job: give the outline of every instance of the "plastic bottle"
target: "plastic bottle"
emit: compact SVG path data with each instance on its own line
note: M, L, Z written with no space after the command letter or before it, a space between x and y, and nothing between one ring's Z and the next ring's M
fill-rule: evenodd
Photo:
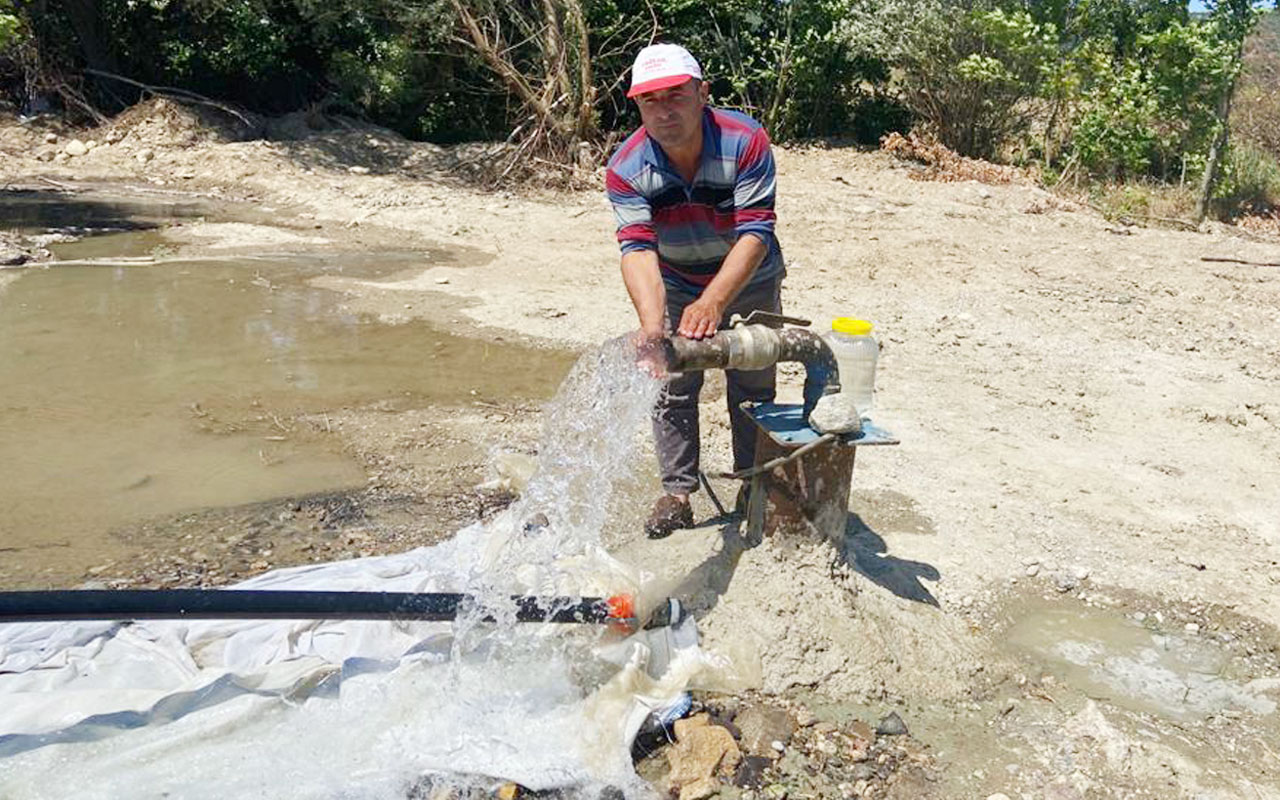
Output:
M825 337L837 361L842 392L850 394L860 416L867 416L873 405L875 372L879 349L878 344L871 334L874 326L868 321L849 318L839 318L832 321L832 329Z

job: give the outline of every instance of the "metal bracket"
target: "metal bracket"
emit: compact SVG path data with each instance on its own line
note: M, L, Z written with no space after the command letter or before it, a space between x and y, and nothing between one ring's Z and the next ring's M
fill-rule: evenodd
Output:
M778 314L761 310L753 310L744 318L736 314L731 317L730 327L736 327L742 325L760 325L774 329L779 329L788 324L803 327L811 326L811 321L806 319Z

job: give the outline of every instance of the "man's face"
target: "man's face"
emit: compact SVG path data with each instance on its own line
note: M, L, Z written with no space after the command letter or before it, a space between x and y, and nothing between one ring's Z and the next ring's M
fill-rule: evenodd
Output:
M701 130L702 113L706 104L708 88L704 82L691 78L686 82L670 88L652 91L635 97L644 127L649 135L667 150L676 149L694 144Z

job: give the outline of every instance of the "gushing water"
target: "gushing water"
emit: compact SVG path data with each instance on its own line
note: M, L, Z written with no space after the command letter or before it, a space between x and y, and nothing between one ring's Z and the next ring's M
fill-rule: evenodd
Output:
M66 646L50 651L45 633L21 626L0 627L0 704L14 713L0 724L0 797L232 796L397 798L427 794L423 780L483 786L500 776L537 788L621 785L632 795L645 791L630 769L626 733L651 705L667 701L685 687L681 677L644 675L635 649L598 627L515 624L512 614L498 614L499 624L482 622L477 612L451 626L431 623L157 623L129 626L102 635L102 627L57 631ZM538 468L523 497L493 522L464 529L447 543L400 555L283 570L243 583L244 588L473 592L487 609L500 609L510 593L578 596L614 593L635 577L601 548L600 533L616 482L633 470L659 384L636 368L629 344L617 339L579 361L546 411Z

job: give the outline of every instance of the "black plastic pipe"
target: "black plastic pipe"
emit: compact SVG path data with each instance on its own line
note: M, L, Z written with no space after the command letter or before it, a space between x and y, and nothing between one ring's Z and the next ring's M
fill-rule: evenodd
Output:
M67 590L0 592L0 622L99 620L123 621L169 619L308 619L452 621L477 602L473 596L456 593L441 593L179 589L175 590ZM512 597L518 622L614 624L634 630L636 624L633 600L628 594L606 598ZM481 619L494 622L492 614L486 613Z

